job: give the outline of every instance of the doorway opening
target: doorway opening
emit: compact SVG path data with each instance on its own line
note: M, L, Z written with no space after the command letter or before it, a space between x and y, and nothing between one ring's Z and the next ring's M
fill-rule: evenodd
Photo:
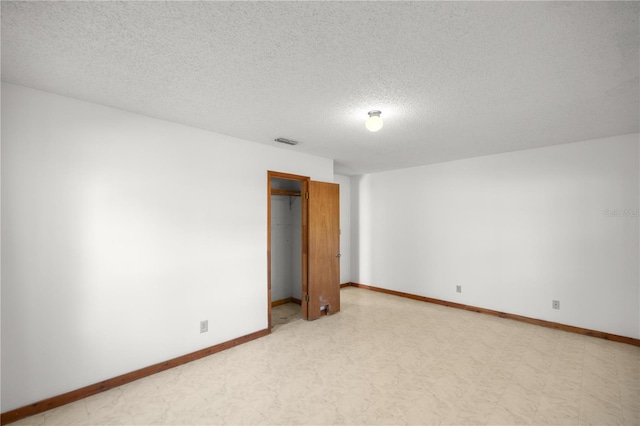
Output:
M306 319L306 305L302 301L307 292L307 198L309 177L268 171L268 314L269 328L302 318Z

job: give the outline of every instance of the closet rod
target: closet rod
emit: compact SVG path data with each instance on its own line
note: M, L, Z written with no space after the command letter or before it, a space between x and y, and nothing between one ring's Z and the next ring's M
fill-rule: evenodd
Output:
M273 188L271 190L271 195L293 196L301 196L301 192L299 191L281 189Z

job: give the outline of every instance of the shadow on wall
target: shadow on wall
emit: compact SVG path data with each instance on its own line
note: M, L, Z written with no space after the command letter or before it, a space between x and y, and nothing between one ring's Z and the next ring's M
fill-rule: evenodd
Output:
M350 267L351 273L351 281L356 282L360 282L360 224L361 220L360 213L360 186L364 176L352 176L350 179L350 197L351 219L350 227L351 251Z

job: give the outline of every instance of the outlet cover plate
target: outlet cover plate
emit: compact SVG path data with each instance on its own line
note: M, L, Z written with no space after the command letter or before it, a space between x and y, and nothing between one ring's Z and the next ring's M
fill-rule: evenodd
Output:
M461 285L457 285L456 287L456 291L457 293L461 293L462 291Z
M560 301L558 300L553 300L552 303L552 308L555 309L559 310L560 308Z
M208 332L208 320L204 320L200 322L200 333L203 333Z

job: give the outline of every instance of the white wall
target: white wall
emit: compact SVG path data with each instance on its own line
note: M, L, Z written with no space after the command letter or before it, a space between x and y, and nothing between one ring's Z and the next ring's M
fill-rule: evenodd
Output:
M2 84L2 412L267 328L267 169L313 177L317 181L333 180L332 161L254 143L9 84ZM199 320L209 319L209 333L199 334Z
M302 208L301 197L277 196L271 196L271 300L273 301L285 299L291 297L301 300L302 286Z
M291 292L290 296L299 300L302 300L302 197L292 197L291 201L292 231L291 236L292 240L291 253Z
M351 193L351 181L350 177L341 175L334 175L333 182L340 185L340 227L341 231L340 240L340 251L341 255L340 262L340 283L347 283L351 281Z
M292 215L289 203L289 197L279 196L271 196L271 301L279 300L291 297L292 285Z
M367 175L352 178L352 278L355 282L636 338L640 337L639 237L639 135L634 134L484 157ZM561 310L551 309L552 299L561 300ZM610 216L607 211L617 210L622 215ZM455 293L456 285L462 285L463 293Z

